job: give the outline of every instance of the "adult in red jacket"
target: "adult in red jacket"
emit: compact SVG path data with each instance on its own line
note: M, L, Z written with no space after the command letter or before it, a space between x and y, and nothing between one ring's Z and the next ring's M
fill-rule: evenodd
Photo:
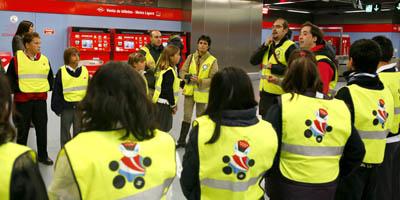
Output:
M337 68L335 62L335 53L330 50L326 47L325 42L323 39L324 34L321 29L317 26L309 22L307 22L302 25L299 38L299 43L300 47L312 51L316 56L320 77L323 84L323 93L327 95L330 90L333 90L336 85L337 79Z

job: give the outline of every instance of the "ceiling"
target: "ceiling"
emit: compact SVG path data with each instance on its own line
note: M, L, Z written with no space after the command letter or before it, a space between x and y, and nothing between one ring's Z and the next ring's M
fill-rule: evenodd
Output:
M316 15L321 14L339 14L347 12L363 12L363 10L354 7L353 1L357 0L285 0L287 1L279 0L264 0L264 7L269 7L270 10L283 10L291 12L299 11L300 12L308 13ZM393 11L395 3L398 1L396 0L361 0L364 8L366 4L371 3L380 3L382 6L382 12L388 12Z

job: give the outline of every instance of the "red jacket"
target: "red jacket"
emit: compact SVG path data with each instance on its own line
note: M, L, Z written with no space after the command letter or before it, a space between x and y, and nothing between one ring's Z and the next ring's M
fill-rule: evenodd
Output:
M334 77L334 72L329 63L328 63L324 61L320 61L319 63L318 61L318 67L320 75L321 80L323 84L323 92L324 94L328 94L329 90L329 84ZM319 52L326 46L322 45L318 45L313 48L311 48L311 51L314 52Z

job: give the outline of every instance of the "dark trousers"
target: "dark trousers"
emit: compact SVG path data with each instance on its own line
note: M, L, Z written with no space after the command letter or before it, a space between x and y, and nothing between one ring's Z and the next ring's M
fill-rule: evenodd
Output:
M386 143L385 155L383 163L378 167L377 172L377 195L380 200L396 200L400 199L400 169L400 142L396 142L392 143Z
M80 120L77 113L74 109L66 109L61 112L61 116L60 137L60 141L61 149L71 138L71 132L70 134L71 124L73 128L73 135L74 137L79 133L80 129Z
M377 180L377 167L368 168L364 167L359 167L354 173L350 175L339 180L338 188L337 188L335 200L373 200L378 199L376 194Z
M36 133L37 148L38 152L38 157L43 159L48 157L47 150L47 124L48 120L47 111L47 104L45 100L32 100L30 101L21 103L19 102L15 102L16 113L14 116L14 123L17 128L17 143L23 145L27 145L27 141L30 127L31 120L34 126Z
M259 110L259 114L263 117L265 116L267 112L270 107L278 102L277 99L277 97L281 95L278 95L274 94L262 91L260 93Z
M157 115L158 129L165 132L169 132L172 129L173 119L172 111L169 105L165 104L157 103L156 105L157 111Z
M334 200L336 188L337 188L337 182L335 181L330 183L318 184L300 183L292 181L284 177L278 172L276 172L280 174L273 174L266 178L266 191L271 200Z

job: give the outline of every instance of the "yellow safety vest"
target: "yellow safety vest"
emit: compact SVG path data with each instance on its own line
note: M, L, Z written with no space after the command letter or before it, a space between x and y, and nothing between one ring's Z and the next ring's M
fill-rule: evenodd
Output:
M354 84L345 87L348 87L354 106L354 125L358 132L365 146L366 152L363 162L371 164L379 164L383 161L386 143L386 138L393 123L394 107L393 98L389 90L386 87L382 90L376 90L366 89Z
M272 165L277 149L277 136L272 126L268 122L261 120L255 125L244 127L235 127L221 126L221 134L218 140L213 144L205 144L212 136L216 124L207 116L203 116L195 120L198 125L198 145L200 166L199 167L199 174L201 194L201 199L236 199L240 200L251 199L258 199L263 196L263 191L258 185L262 177L265 173Z
M140 49L144 51L145 53L146 51L145 59L146 57L146 64L149 63L154 63L154 66L147 66L153 68L157 65L157 63L159 60L159 59L161 56L161 55L160 53L160 57L157 59L157 61L156 63L155 61L155 60L151 54L149 48L146 46L142 46Z
M382 72L378 73L380 79L384 84L384 86L388 88L390 91L393 97L394 102L395 112L393 123L393 125L391 129L391 133L395 134L398 133L400 124L400 72Z
M29 148L25 146L20 145L10 142L4 144L0 145L0 181L1 185L0 190L0 195L1 199L5 199L6 200L10 199L11 181L12 172L13 170L16 159L26 152L30 152L35 163L36 159L36 156L34 152Z
M82 100L86 94L86 92L88 84L89 77L89 73L86 67L85 66L81 66L81 73L79 77L74 77L70 75L67 71L65 64L64 66L60 67L61 71L61 74L63 93L65 101L70 102L78 102Z
M282 143L279 167L282 174L288 179L299 182L316 184L317 183L328 183L337 179L339 172L339 162L342 155L344 147L351 133L351 115L347 107L344 102L336 99L330 100L319 99L296 94L291 101L292 94L282 94Z
M50 86L48 80L48 76L50 69L49 62L46 56L42 54L38 60L34 61L28 58L22 50L18 50L16 55L18 64L18 80L19 88L22 92L27 93L37 93L46 92L50 90Z
M169 70L171 70L172 71L174 76L173 91L174 95L175 105L170 105L173 106L177 105L179 97L179 90L180 80L177 75L175 71L172 67L168 67L167 69L163 70L161 70L158 77L156 81L155 89L152 101L154 102L152 103L157 103L158 100L161 93L161 89L163 78L164 73L165 73Z
M334 76L332 80L330 81L329 86L329 93L331 94L335 94L335 92L334 90L338 81L338 71L335 63L328 57L324 55L316 55L316 58L317 62L324 61L328 63L332 69L334 73Z
M272 46L272 44L268 46L268 50L267 51L264 55L262 62L262 67L260 83L260 91L265 91L269 93L276 94L283 94L284 92L280 85L268 82L268 78L271 74L271 69L268 67L272 64L279 64L276 60L274 55L269 56L269 50ZM287 61L285 57L285 54L289 47L294 44L294 42L290 40L286 40L281 46L275 49L275 53L279 61L286 66L287 66ZM281 79L284 76L280 76L274 75Z
M189 68L189 73L193 75L197 75L199 80L204 79L210 78L209 75L211 67L216 60L215 56L209 55L208 58L198 67L199 71L197 71L197 67L195 59L193 53L192 55L192 59ZM208 104L209 88L201 89L197 86L199 85L195 83L188 83L190 84L186 84L183 90L183 94L187 96L194 96L194 101L198 103L201 103Z
M170 135L160 131L156 130L154 138L142 141L138 141L132 137L128 139L120 139L125 135L126 131L121 129L112 131L96 131L81 133L75 138L65 145L65 152L68 157L74 175L78 185L82 200L99 199L120 199L124 198L131 199L165 199L165 195L176 174L175 147L174 141Z

